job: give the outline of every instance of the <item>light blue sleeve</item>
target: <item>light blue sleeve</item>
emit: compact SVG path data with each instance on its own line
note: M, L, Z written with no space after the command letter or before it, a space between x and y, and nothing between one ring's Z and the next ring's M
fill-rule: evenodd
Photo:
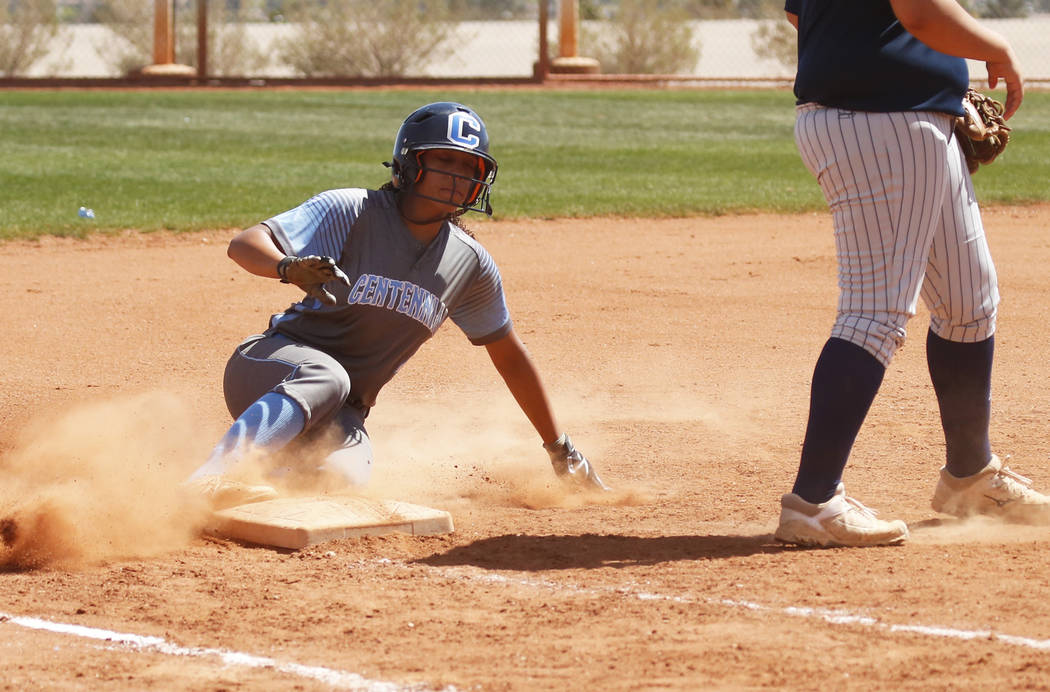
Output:
M495 341L509 333L512 327L512 322L505 300L501 277L498 268L489 253L477 243L470 243L477 253L479 265L477 275L461 301L450 313L450 318L465 334L474 345L483 345Z
M287 254L296 256L315 255L329 256L338 260L351 230L361 212L368 190L355 188L323 191L297 207L277 215L264 222L272 231L280 248Z

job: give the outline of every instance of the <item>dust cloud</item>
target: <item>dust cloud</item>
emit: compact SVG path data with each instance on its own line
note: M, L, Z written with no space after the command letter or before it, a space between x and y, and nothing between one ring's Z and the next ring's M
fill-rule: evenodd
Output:
M207 515L204 508L179 492L179 484L202 458L209 442L198 440L187 406L172 395L155 392L113 400L80 404L61 413L38 417L23 430L13 449L0 458L0 471L5 477L0 496L0 569L29 569L47 566L76 567L112 559L156 555L184 546L199 532Z
M204 529L210 514L200 500L180 491L179 485L206 456L215 440L203 439L186 403L170 393L151 393L80 404L59 414L35 419L0 462L6 480L0 490L0 569L30 569L49 566L71 568L115 559L148 557L173 551L189 544ZM582 430L573 438L614 490L608 493L581 492L561 482L555 475L533 429L510 399L495 406L482 397L451 412L435 401L384 401L386 414L372 415L368 425L377 457L370 485L352 490L311 474L283 480L252 471L250 481L271 483L285 495L313 495L349 492L371 498L400 500L433 506L477 504L535 509L638 505L649 501L647 490L615 480L601 462L606 450L597 430ZM251 465L247 459L237 465L238 478L245 475ZM300 448L300 461L319 455ZM566 418L577 418L566 406ZM580 416L595 414L593 407Z
M966 519L942 518L927 520L910 526L910 542L917 544L945 545L960 544L1003 544L1035 542L1045 540L1046 530L1045 526L1004 522L990 517L975 516Z
M373 479L364 493L370 496L424 503L459 501L532 509L575 508L590 505L638 505L648 500L646 490L612 481L607 468L601 462L605 447L597 431L569 432L577 446L595 465L600 475L613 489L612 493L579 492L556 477L538 437L521 412L507 397L495 397L496 403L480 397L474 401L457 403L453 411L443 403L412 401L385 401L382 414L378 406L368 426L376 457ZM565 419L573 418L569 407L561 406Z

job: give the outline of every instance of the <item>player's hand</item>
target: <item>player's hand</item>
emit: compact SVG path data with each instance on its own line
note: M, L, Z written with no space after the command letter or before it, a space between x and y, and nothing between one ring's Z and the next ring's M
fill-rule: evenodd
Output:
M1004 81L1007 92L1005 103L1004 119L1009 120L1020 106L1024 95L1023 80L1019 64L1013 51L1007 46L1006 57L1003 61L992 61L986 62L989 88L996 88L1000 80Z
M325 283L334 280L340 281L349 287L350 283L348 277L338 266L332 257L311 255L302 257L287 256L278 263L277 272L282 282L296 285L308 295L328 305L335 305L337 301L334 295L325 288Z
M592 465L583 454L576 449L567 434L562 434L555 442L543 445L550 457L552 465L557 476L568 484L579 490L598 491L607 491L611 490L600 478Z

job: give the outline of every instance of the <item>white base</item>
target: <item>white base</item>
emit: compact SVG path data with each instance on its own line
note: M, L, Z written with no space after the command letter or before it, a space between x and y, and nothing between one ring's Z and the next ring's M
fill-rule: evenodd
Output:
M451 516L448 512L403 502L346 496L283 498L225 509L214 513L208 531L221 536L267 546L297 549L336 539L401 532L413 535L429 535L449 533L454 530Z

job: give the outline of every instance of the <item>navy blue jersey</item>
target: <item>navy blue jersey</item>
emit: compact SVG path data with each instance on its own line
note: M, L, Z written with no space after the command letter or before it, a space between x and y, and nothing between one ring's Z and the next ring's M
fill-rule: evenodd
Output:
M969 81L968 70L965 59L946 55L930 48L906 31L894 14L889 0L785 0L785 11L798 15L798 69L794 89L799 104L811 102L830 107L871 112L936 111L956 115L963 114L961 103Z

